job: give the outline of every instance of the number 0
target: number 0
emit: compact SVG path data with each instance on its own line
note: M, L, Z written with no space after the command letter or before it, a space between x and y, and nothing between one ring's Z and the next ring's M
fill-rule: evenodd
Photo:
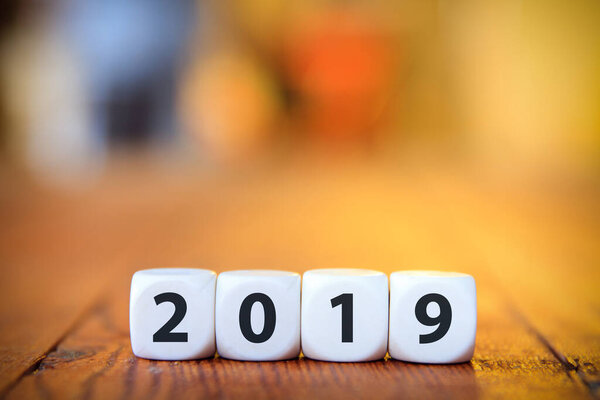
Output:
M244 299L241 305L239 315L239 323L242 334L247 340L253 343L262 343L268 340L273 335L276 324L276 313L274 304L270 297L263 293L252 293ZM264 324L262 332L258 334L254 333L251 324L251 310L255 302L259 302L262 304L264 312Z

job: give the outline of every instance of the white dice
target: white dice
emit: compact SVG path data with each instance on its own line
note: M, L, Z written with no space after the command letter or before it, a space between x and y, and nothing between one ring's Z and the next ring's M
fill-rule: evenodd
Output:
M301 279L299 274L290 272L267 270L250 270L246 271L229 271L220 274L217 281L216 304L216 330L217 352L222 357L231 359L259 361L288 359L297 357L300 352L300 291Z
M307 271L303 276L302 293L302 320L301 329L302 351L306 357L326 361L366 361L384 358L387 351L388 327L388 280L386 275L380 272L360 269L320 269Z
M301 348L306 357L325 361L352 362L382 359L388 350L391 357L405 361L423 363L455 363L468 361L473 357L477 321L476 290L474 278L467 274L432 271L399 271L391 274L389 289L387 276L381 272L359 269L320 269L307 271L301 280L300 275L290 272L267 270L228 271L218 275L209 270L168 268L137 271L132 278L130 301L130 333L133 352L138 357L160 360L182 360L212 357L216 349L223 358L254 361L281 360L298 357Z
M399 360L423 363L455 363L469 361L473 356L475 341L477 313L476 308L476 289L473 277L466 274L431 271L401 271L392 273L390 277L390 311L389 352L391 357Z
M215 349L214 310L216 273L209 270L165 268L138 271L133 276L131 284L130 305L130 334L133 353L138 357L159 360L184 360L210 357L214 355Z

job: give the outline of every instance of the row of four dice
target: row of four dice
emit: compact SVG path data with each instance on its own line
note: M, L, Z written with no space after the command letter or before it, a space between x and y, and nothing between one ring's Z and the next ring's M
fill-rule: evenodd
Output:
M130 302L130 335L134 354L145 359L180 360L212 357L216 349L220 356L231 359L260 361L290 359L298 356L301 348L306 357L327 361L365 361L382 359L388 350L392 358L406 361L429 363L454 363L469 361L473 354L476 329L476 292L474 278L465 274L430 271L401 271L392 273L388 290L388 277L381 272L358 269L318 269L305 272L301 281L300 275L290 272L267 270L227 271L217 276L214 272L200 269L152 269L135 272L132 280Z

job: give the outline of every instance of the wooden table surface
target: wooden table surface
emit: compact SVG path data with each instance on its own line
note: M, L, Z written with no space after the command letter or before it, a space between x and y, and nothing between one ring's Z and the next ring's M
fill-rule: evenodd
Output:
M279 166L219 171L185 167L161 168L144 161L111 168L105 177L78 190L55 190L12 170L0 171L0 319L0 396L8 398L183 398L194 397L303 398L308 397L373 398L589 398L600 397L600 192L596 185L550 178L504 177L467 168L426 167L416 162L331 162L283 162ZM137 269L169 266L194 267L222 270L248 268L272 268L299 271L321 267L352 267L378 269L387 273L402 269L435 269L464 271L475 276L478 292L478 327L475 356L470 363L455 365L421 365L389 360L365 363L326 363L304 359L279 362L238 362L218 358L198 361L166 362L137 359L131 352L128 328L128 293L131 275Z

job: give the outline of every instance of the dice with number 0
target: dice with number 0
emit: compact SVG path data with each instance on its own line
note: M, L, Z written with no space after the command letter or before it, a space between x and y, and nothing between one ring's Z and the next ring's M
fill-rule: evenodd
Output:
M253 361L283 360L297 357L300 352L300 291L301 279L299 274L291 272L270 270L240 270L220 273L217 281L216 302L216 337L218 354L224 358Z
M211 357L215 352L214 308L215 298L216 272L199 269L163 268L137 271L132 277L130 300L130 333L132 349L135 355L142 358L161 360L184 360Z
M429 363L456 363L469 361L473 355L475 342L477 315L475 282L472 276L466 274L432 271L401 271L390 274L390 308L389 353L392 358L410 362Z
M386 275L376 271L360 269L319 269L307 271L303 276L302 293L302 314L301 329L302 351L306 357L326 361L369 361L383 358L387 350L388 324L388 279Z

